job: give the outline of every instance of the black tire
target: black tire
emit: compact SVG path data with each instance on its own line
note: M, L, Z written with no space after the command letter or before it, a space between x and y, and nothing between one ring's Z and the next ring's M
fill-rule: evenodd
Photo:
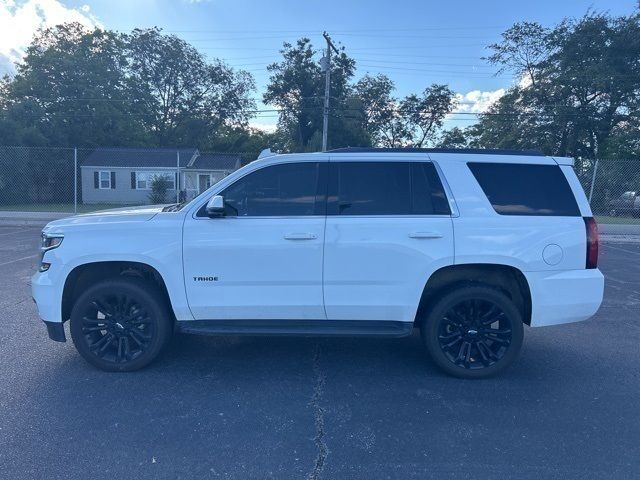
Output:
M144 367L156 358L171 337L172 323L169 313L169 306L164 297L154 285L137 278L129 277L119 277L100 282L90 287L76 299L71 313L70 326L71 337L77 350L84 359L95 367L107 371L133 371Z
M524 330L520 312L509 297L498 290L484 286L469 286L457 288L447 293L428 310L424 321L421 326L421 336L428 352L436 364L448 374L462 378L485 378L493 376L501 372L516 360L522 347Z

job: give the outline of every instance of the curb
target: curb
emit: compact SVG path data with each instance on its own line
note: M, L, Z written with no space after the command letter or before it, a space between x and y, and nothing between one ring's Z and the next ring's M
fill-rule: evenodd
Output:
M73 213L45 212L17 212L8 211L4 212L0 212L0 226L35 226L42 227L51 221L73 216Z
M631 235L635 236L640 235L640 224L598 224L598 229L600 233L607 235Z

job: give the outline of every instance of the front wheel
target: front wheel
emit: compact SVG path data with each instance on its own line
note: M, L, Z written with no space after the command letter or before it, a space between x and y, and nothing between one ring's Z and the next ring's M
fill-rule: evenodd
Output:
M171 320L168 314L168 306L162 295L153 285L136 278L121 277L104 281L92 286L77 298L72 309L70 323L70 331L73 342L80 355L91 364L105 371L130 371L140 369L155 359L167 342L171 334Z
M463 378L486 378L497 374L514 362L520 352L523 340L523 325L520 313L511 299L498 290L482 286L470 286L456 289L446 294L430 308L421 329L422 339L429 353L437 365L448 374Z

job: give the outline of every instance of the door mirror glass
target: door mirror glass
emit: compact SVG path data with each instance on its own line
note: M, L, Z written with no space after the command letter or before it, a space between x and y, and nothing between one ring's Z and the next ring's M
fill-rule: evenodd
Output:
M225 212L224 200L221 195L214 195L208 202L206 206L206 212L209 217L219 217L224 216Z

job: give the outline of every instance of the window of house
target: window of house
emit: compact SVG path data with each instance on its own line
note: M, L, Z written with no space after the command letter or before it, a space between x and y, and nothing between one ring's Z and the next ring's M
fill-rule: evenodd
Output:
M111 189L112 187L111 182L112 172L108 171L99 171L99 189Z
M141 171L143 172L135 172L135 189L142 190L150 190L154 178L160 177L164 177L168 180L169 184L169 189L174 191L175 187L175 173L173 172Z

